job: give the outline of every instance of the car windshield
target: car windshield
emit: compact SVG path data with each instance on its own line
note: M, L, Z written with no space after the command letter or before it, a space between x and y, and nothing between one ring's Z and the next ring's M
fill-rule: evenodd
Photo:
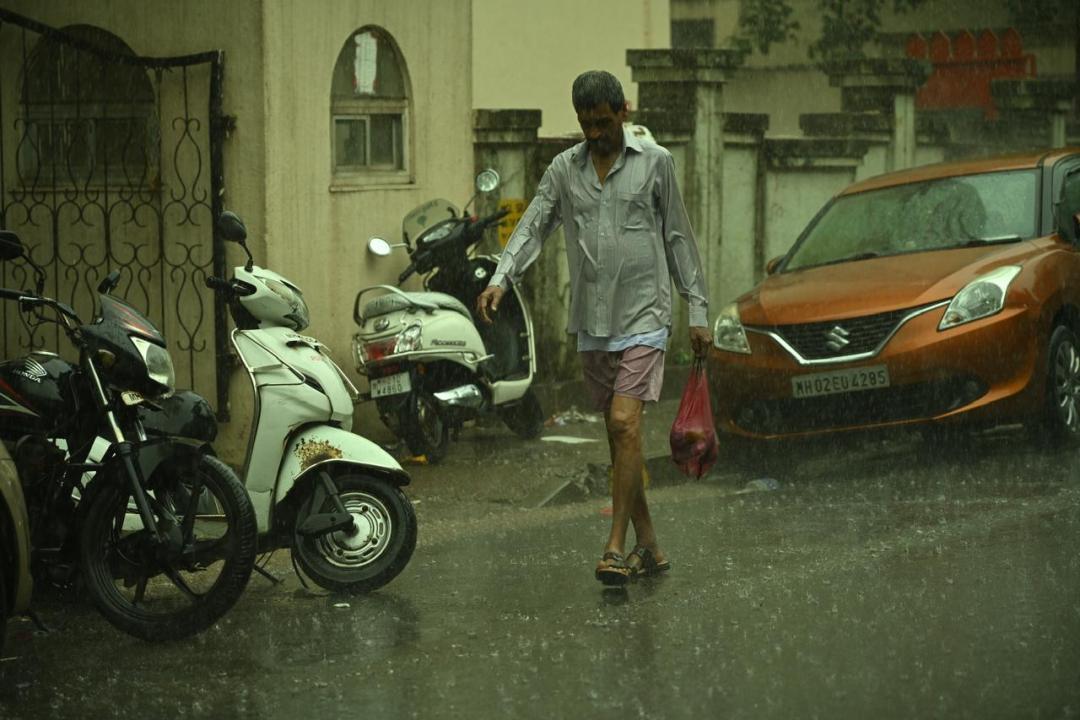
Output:
M791 252L784 266L784 271L847 261L992 243L1011 242L1032 237L1036 234L1036 171L1008 171L939 179L874 190L838 198L821 215Z

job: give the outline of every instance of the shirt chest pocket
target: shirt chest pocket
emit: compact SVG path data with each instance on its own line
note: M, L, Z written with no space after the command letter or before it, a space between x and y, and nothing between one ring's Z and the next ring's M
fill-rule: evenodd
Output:
M648 230L652 228L653 222L652 199L650 193L646 192L639 193L623 192L618 192L616 200L617 225L625 230Z

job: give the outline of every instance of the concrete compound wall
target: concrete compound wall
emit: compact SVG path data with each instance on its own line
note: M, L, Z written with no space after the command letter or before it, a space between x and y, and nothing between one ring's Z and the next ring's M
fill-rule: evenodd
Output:
M782 139L766 137L764 132L725 132L721 177L710 179L710 188L722 198L722 220L719 268L708 278L710 291L710 323L723 306L751 288L763 277L765 263L789 250L810 220L840 191L853 182L891 171L898 162L890 133L850 133L845 137ZM573 339L565 335L568 290L563 235L559 230L549 238L540 259L526 274L525 283L532 302L538 337L540 379L547 381L576 380L580 372ZM518 161L520 167L531 166L533 179L517 187L534 188L554 152L552 141L536 140L512 149L502 148L509 155L533 156L532 162ZM661 132L656 139L672 152L690 214L694 214L686 190L691 138L674 132L665 138ZM947 139L917 133L913 164L920 165L943 161L954 151ZM673 317L675 334L669 352L669 364L689 361L685 339L686 309L680 299ZM737 114L727 114L725 124L739 126ZM573 141L560 139L558 149ZM698 236L699 245L712 239Z

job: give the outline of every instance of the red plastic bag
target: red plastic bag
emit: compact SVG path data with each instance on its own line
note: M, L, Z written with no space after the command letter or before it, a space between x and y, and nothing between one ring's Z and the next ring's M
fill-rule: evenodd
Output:
M679 409L670 433L670 443L673 460L684 474L698 478L705 474L717 460L718 448L705 369L703 361L695 361L683 393Z

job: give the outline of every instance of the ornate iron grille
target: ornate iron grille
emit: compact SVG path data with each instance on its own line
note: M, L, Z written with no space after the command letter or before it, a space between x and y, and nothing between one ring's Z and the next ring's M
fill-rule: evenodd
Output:
M879 346L895 329L902 319L919 308L908 308L874 315L823 322L775 326L761 329L772 331L781 337L805 359L809 360L824 359L870 352ZM838 326L846 332L847 344L837 349L828 346L831 331Z
M221 105L224 55L219 51L172 58L139 58L117 37L91 26L74 26L60 31L0 8L0 227L17 232L33 259L48 272L46 293L69 303L86 320L95 312L97 283L114 269L122 274L116 293L149 316L166 336L177 368L177 382L217 402L219 417L227 417L228 354L224 308L202 282L207 275L224 275L224 249L212 229L223 203L222 143L225 129ZM6 358L39 349L66 352L67 339L54 325L30 325L10 302L0 307L0 338ZM32 288L33 277L21 260L0 264L0 285Z

